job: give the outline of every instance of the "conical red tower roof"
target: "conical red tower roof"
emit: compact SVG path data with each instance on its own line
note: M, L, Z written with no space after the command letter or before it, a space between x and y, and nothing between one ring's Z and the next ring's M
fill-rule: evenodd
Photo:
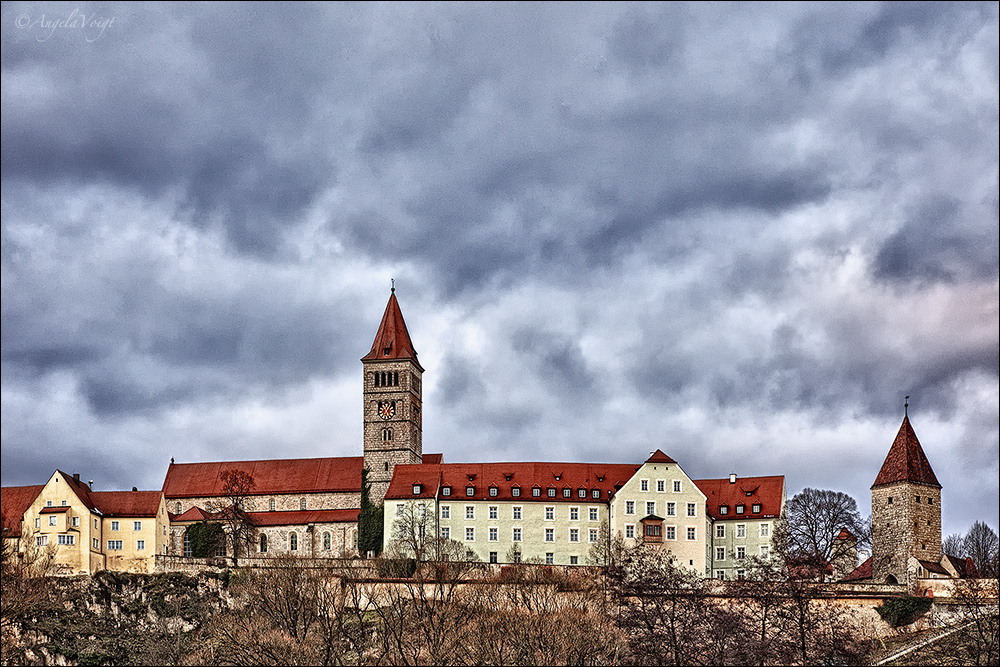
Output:
M942 488L939 483L906 416L905 415L902 424L872 487L881 486L901 482L912 482Z
M361 361L412 359L421 371L424 371L417 360L417 355L409 335L393 288L370 352Z

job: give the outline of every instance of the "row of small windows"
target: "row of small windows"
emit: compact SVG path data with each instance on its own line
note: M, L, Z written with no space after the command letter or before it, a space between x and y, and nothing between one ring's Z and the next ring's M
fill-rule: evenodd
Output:
M594 499L599 499L603 496L600 489L588 489L580 487L576 491L576 496L584 500L589 496ZM552 487L547 487L545 496L553 499L559 495L559 489ZM573 489L569 487L563 487L560 495L564 498L574 498ZM465 486L465 497L475 497L477 488L473 485ZM518 486L511 486L510 491L510 497L521 497L522 489ZM491 485L488 489L488 497L499 497L499 487ZM451 486L442 486L441 495L445 497L451 497L453 490ZM531 497L542 497L542 488L536 486L531 489ZM419 494L422 487L420 484L413 484L414 495ZM608 490L607 494L610 498L612 491Z
M665 513L667 517L677 516L677 502L670 501L665 503ZM657 515L657 501L645 501L645 515ZM625 515L636 515L636 501L630 500L625 501ZM690 502L686 504L686 516L691 517L697 516L697 503Z
M742 545L736 547L735 551L730 553L735 560L743 560L747 558L747 547ZM716 547L715 558L716 561L727 561L727 552L725 547ZM758 548L760 558L768 558L770 555L770 545L760 545Z
M398 371L373 372L373 382L375 387L382 387L399 386L399 375Z
M475 505L465 505L465 520L475 520L476 509ZM512 506L512 520L523 520L523 506ZM569 507L569 521L580 521L580 507ZM488 519L493 520L499 519L499 506L493 505L488 507ZM591 506L588 510L588 517L590 521L599 521L599 508ZM440 509L441 519L451 519L451 505L442 505ZM545 520L552 522L555 518L555 507L545 507ZM399 502L396 506L396 516L403 516L405 511L405 504ZM419 506L420 517L425 514L427 508L423 505Z
M581 528L569 528L567 535L568 543L581 543ZM476 527L464 527L464 542L476 542ZM514 527L511 533L512 542L518 543L523 542L524 530L520 527ZM499 542L499 529L491 526L487 531L488 542ZM556 542L556 537L554 528L544 528L544 542ZM595 528L587 531L588 543L595 543L599 542L599 530ZM440 537L445 540L451 539L451 527L440 527Z
M931 497L925 497L926 504L932 505L934 499ZM915 502L920 505L921 502L921 496L915 494ZM893 504L893 497L889 496L887 499L887 504Z
M754 514L759 514L762 510L762 505L759 503L753 503L751 506L751 512ZM735 514L740 515L745 514L746 506L743 504L737 504L735 507ZM728 505L720 505L719 510L720 515L728 515L730 509Z
M60 546L71 546L75 545L75 535L69 534L67 535L57 535L57 544ZM107 540L107 551L122 551L124 548L124 540ZM36 546L48 546L48 535L36 536ZM134 547L138 551L144 551L146 548L146 540L137 540ZM97 551L100 547L100 543L98 538L93 538L93 542L92 546Z
M662 493L666 491L666 480L662 479L655 480L656 484L656 491ZM646 479L640 479L640 491L647 492L650 490L650 480ZM672 489L674 493L682 493L682 483L679 479L672 482Z

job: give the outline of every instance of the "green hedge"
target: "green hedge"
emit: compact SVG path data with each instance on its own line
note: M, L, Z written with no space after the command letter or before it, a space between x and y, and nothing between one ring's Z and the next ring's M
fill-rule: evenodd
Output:
M932 604L931 598L908 596L884 599L882 605L876 608L881 618L894 627L897 627L910 624L929 610Z

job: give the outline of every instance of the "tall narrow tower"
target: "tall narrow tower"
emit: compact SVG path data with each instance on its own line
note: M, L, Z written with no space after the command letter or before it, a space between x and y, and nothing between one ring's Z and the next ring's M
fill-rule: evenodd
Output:
M904 583L908 581L907 571L910 557L936 564L941 560L941 487L927 459L908 419L906 415L872 488L872 555L873 581L877 583Z
M373 503L380 503L384 497L396 465L422 463L422 449L421 382L423 369L419 363L393 289L370 352L362 358L364 377L363 383L364 463L369 472L371 486L370 497Z

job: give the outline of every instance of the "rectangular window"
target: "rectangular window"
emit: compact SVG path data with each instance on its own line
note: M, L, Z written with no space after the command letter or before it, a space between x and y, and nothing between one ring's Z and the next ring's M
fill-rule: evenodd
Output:
M450 519L450 505L441 505L441 519Z
M581 488L579 489L578 490L578 494L579 498L586 498L586 490L585 488Z
M467 486L466 489L466 495L467 497L471 497L475 495L475 487L473 486Z
M634 537L634 524L625 524L625 537L630 539Z
M554 542L554 528L545 528L545 542Z
M649 490L649 480L647 479L644 479L640 480L640 491L644 492L648 492Z
M665 531L665 538L668 540L676 540L676 526L666 526Z
M716 547L716 561L724 561L726 555L724 547Z
M494 542L498 541L498 528L494 527L489 527L488 537L489 541Z
M721 580L725 580L725 571L723 570L716 570L716 577L714 578Z
M465 541L475 541L475 529L472 527L465 527Z
M489 506L488 511L488 515L490 520L498 520L498 506Z
M589 521L599 521L599 509L595 507L591 507L589 510Z
M519 497L520 495L520 491L521 491L519 487L513 487L511 490L512 497Z
M677 480L676 480L674 481L673 482L673 492L676 493L681 493L682 491L682 486L681 481Z
M689 517L693 517L697 516L696 511L696 503L687 503L686 508L688 518Z
M739 503L736 507L736 514L743 514L745 510L745 506Z
M72 526L75 527L79 527L80 523L80 518L78 517L73 517L72 520Z
M571 489L567 488L563 488L563 497L566 498L570 498L571 496Z
M96 531L99 527L98 519L95 518L94 521L94 528Z
M746 524L736 524L736 538L746 538Z
M404 514L405 508L404 504L400 503L397 503L395 509L395 513L397 517L402 517Z
M492 550L489 554L489 562L493 564L499 563L498 562L498 553Z
M475 520L475 506L467 505L465 508L465 518L469 520Z
M450 527L441 527L440 531L441 533L441 538L445 540L449 540L450 538Z
M557 497L556 496L556 489L554 488L548 488L547 491L547 496L551 498Z
M756 514L761 512L761 504L757 503L756 503L752 505L752 512Z
M769 533L770 525L769 523L762 523L759 527L759 533L760 537L769 537Z
M68 504L66 500L61 500L61 506L67 506L67 504ZM917 500L919 503L919 497L918 495Z
M92 538L92 547L95 551L100 549L100 543L99 539L95 537L96 538Z
M537 487L536 487L532 489L532 496L535 497L540 497L541 495L541 489Z
M696 535L697 529L694 527L687 527L686 532L686 536L688 541L693 541L697 539Z
M107 540L107 551L121 551L123 548L123 540Z
M725 524L716 524L716 538L725 538Z
M759 545L759 551L761 558L765 558L765 559L769 557L769 545Z
M655 515L656 512L655 501L646 501L646 515Z
M736 547L736 558L739 560L746 558L746 547L741 545Z
M75 535L57 535L57 541L59 545L75 545Z
M630 500L626 501L625 514L628 515L635 515L635 502Z
M577 565L578 563L578 556L570 556L570 565Z
M666 508L666 516L676 516L676 502L668 502Z
M599 538L599 533L598 529L591 528L589 531L589 543L596 543Z
M592 492L592 498L595 499L599 499L600 497L600 490L598 489L593 489Z
M136 531L141 531L142 529L142 525L141 521L134 521L133 524L133 530Z
M554 564L554 553L552 552L546 552L545 559L546 565L550 565Z
M554 520L554 507L548 505L545 509L545 520Z
M37 529L41 528L40 527L40 518L38 517L36 517L34 521L35 527Z
M49 526L56 526L57 524L57 516L55 515L50 515L49 518Z
M144 550L145 548L145 540L137 540L136 547L137 550Z
M489 496L492 497L497 497L498 495L498 488L496 487L490 487L489 490Z
M522 506L512 506L512 520L522 520Z
M513 542L522 542L522 530L519 526L515 528L513 528L512 539Z
M569 519L572 521L579 521L579 507L571 507L569 510Z
M442 496L443 496L447 497L451 495L451 487L447 486L446 486L442 488Z
M46 546L48 542L48 538L47 534L42 536L36 536L36 546Z
M666 485L665 484L665 480L660 479L656 481L656 488L657 492L665 492Z
M575 528L571 528L569 531L569 542L579 542L579 529Z

